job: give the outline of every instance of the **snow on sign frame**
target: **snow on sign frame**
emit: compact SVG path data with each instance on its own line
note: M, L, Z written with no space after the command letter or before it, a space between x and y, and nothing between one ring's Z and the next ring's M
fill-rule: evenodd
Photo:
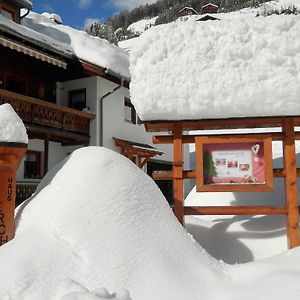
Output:
M271 136L263 137L250 137L234 138L212 137L206 136L204 137L196 137L196 188L197 192L208 191L219 191L225 192L229 191L236 192L251 192L273 191L272 148L272 140Z

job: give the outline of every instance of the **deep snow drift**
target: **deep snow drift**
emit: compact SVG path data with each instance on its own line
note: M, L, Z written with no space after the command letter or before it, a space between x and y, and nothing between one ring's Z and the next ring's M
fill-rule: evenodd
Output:
M221 118L235 117L296 115L300 114L300 104L299 100L300 88L300 15L295 16L276 16L201 22L176 22L151 28L139 37L138 42L134 43L130 53L130 68L132 76L131 87L131 99L139 115L142 120L171 120Z
M215 285L223 286L225 276L219 263L212 258L193 240L189 237L173 215L165 199L153 181L125 157L104 148L90 147L77 150L60 166L45 178L39 188L38 194L20 208L17 215L18 220L16 239L0 248L0 299L57 299L72 291L74 285L67 284L75 281L75 292L79 286L92 291L105 286L110 292L115 292L122 288L127 288L133 300L174 299L172 300L195 299L195 295L201 295L202 299L218 299L216 290L206 288Z
M10 104L2 104L4 105L0 105L0 142L7 142L24 143L28 143L28 138L25 127L22 121L18 115L16 113Z
M36 194L19 208L17 214L17 231L15 239L0 248L0 300L36 299L79 300L109 299L124 300L231 300L276 299L294 300L300 297L300 261L300 248L268 260L239 266L229 266L210 257L185 231L177 221L155 183L142 171L126 158L105 148L89 147L77 150L47 175L40 185ZM289 283L283 285L282 281Z

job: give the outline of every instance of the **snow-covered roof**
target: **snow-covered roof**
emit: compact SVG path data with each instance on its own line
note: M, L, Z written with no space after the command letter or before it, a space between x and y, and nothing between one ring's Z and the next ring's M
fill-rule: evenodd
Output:
M190 10L194 12L196 13L194 14L198 14L195 10L194 8L190 7L185 7L183 8L179 11L180 13L184 11L185 10Z
M176 22L152 28L139 37L138 43L134 43L130 55L130 67L132 75L131 88L131 99L139 115L142 120L177 120L264 116L300 115L300 103L299 99L300 91L300 16L271 16L268 17L229 19L218 22Z
M51 40L55 40L67 48L71 48L76 57L80 59L100 67L106 68L126 79L130 79L129 66L129 61L127 52L120 48L109 43L109 42L98 37L93 37L89 35L84 31L78 30L71 27L56 23L53 19L47 17L47 15L42 15L32 12L22 20L22 25L38 33Z
M69 45L64 44L59 41L39 32L27 27L14 22L0 15L0 33L8 34L16 37L21 40L34 45L40 48L43 48L56 54L67 57L71 57L74 55L73 50Z
M203 8L208 6L212 6L218 8L218 6L212 3L208 3L204 5L201 7Z
M0 15L0 31L7 33L27 42L43 48L62 56L66 56L70 58L75 56L80 59L93 65L107 69L114 74L129 80L130 78L128 53L122 49L111 44L107 41L97 37L93 37L89 35L84 31L79 30L63 25L56 23L61 19L58 15L48 14L43 15L32 12L21 20L21 25L6 19Z
M16 3L19 7L24 8L26 8L31 9L32 7L32 2L28 0L13 0L12 2Z

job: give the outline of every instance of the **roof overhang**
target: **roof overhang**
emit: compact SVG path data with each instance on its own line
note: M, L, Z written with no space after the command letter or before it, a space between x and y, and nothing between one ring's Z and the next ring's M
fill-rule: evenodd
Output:
M0 45L11 49L30 56L43 61L62 68L66 69L67 65L67 64L64 60L56 58L50 55L38 50L32 48L28 46L23 44L20 42L14 41L6 37L0 36Z
M140 167L144 165L146 161L152 157L158 156L163 154L163 152L159 151L155 148L147 144L145 144L124 140L113 137L116 146L121 148L121 153L125 156L130 159L134 156L138 156L139 158L143 158L146 160L140 164L139 165Z

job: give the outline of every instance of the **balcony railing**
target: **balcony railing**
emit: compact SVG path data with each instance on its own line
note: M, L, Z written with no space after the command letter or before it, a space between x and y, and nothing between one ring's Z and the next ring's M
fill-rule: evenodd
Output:
M53 128L63 131L67 131L76 133L87 136L90 136L90 121L96 118L94 114L78 111L74 109L30 97L5 90L0 89L0 105L6 103L10 103L25 124L35 125Z

